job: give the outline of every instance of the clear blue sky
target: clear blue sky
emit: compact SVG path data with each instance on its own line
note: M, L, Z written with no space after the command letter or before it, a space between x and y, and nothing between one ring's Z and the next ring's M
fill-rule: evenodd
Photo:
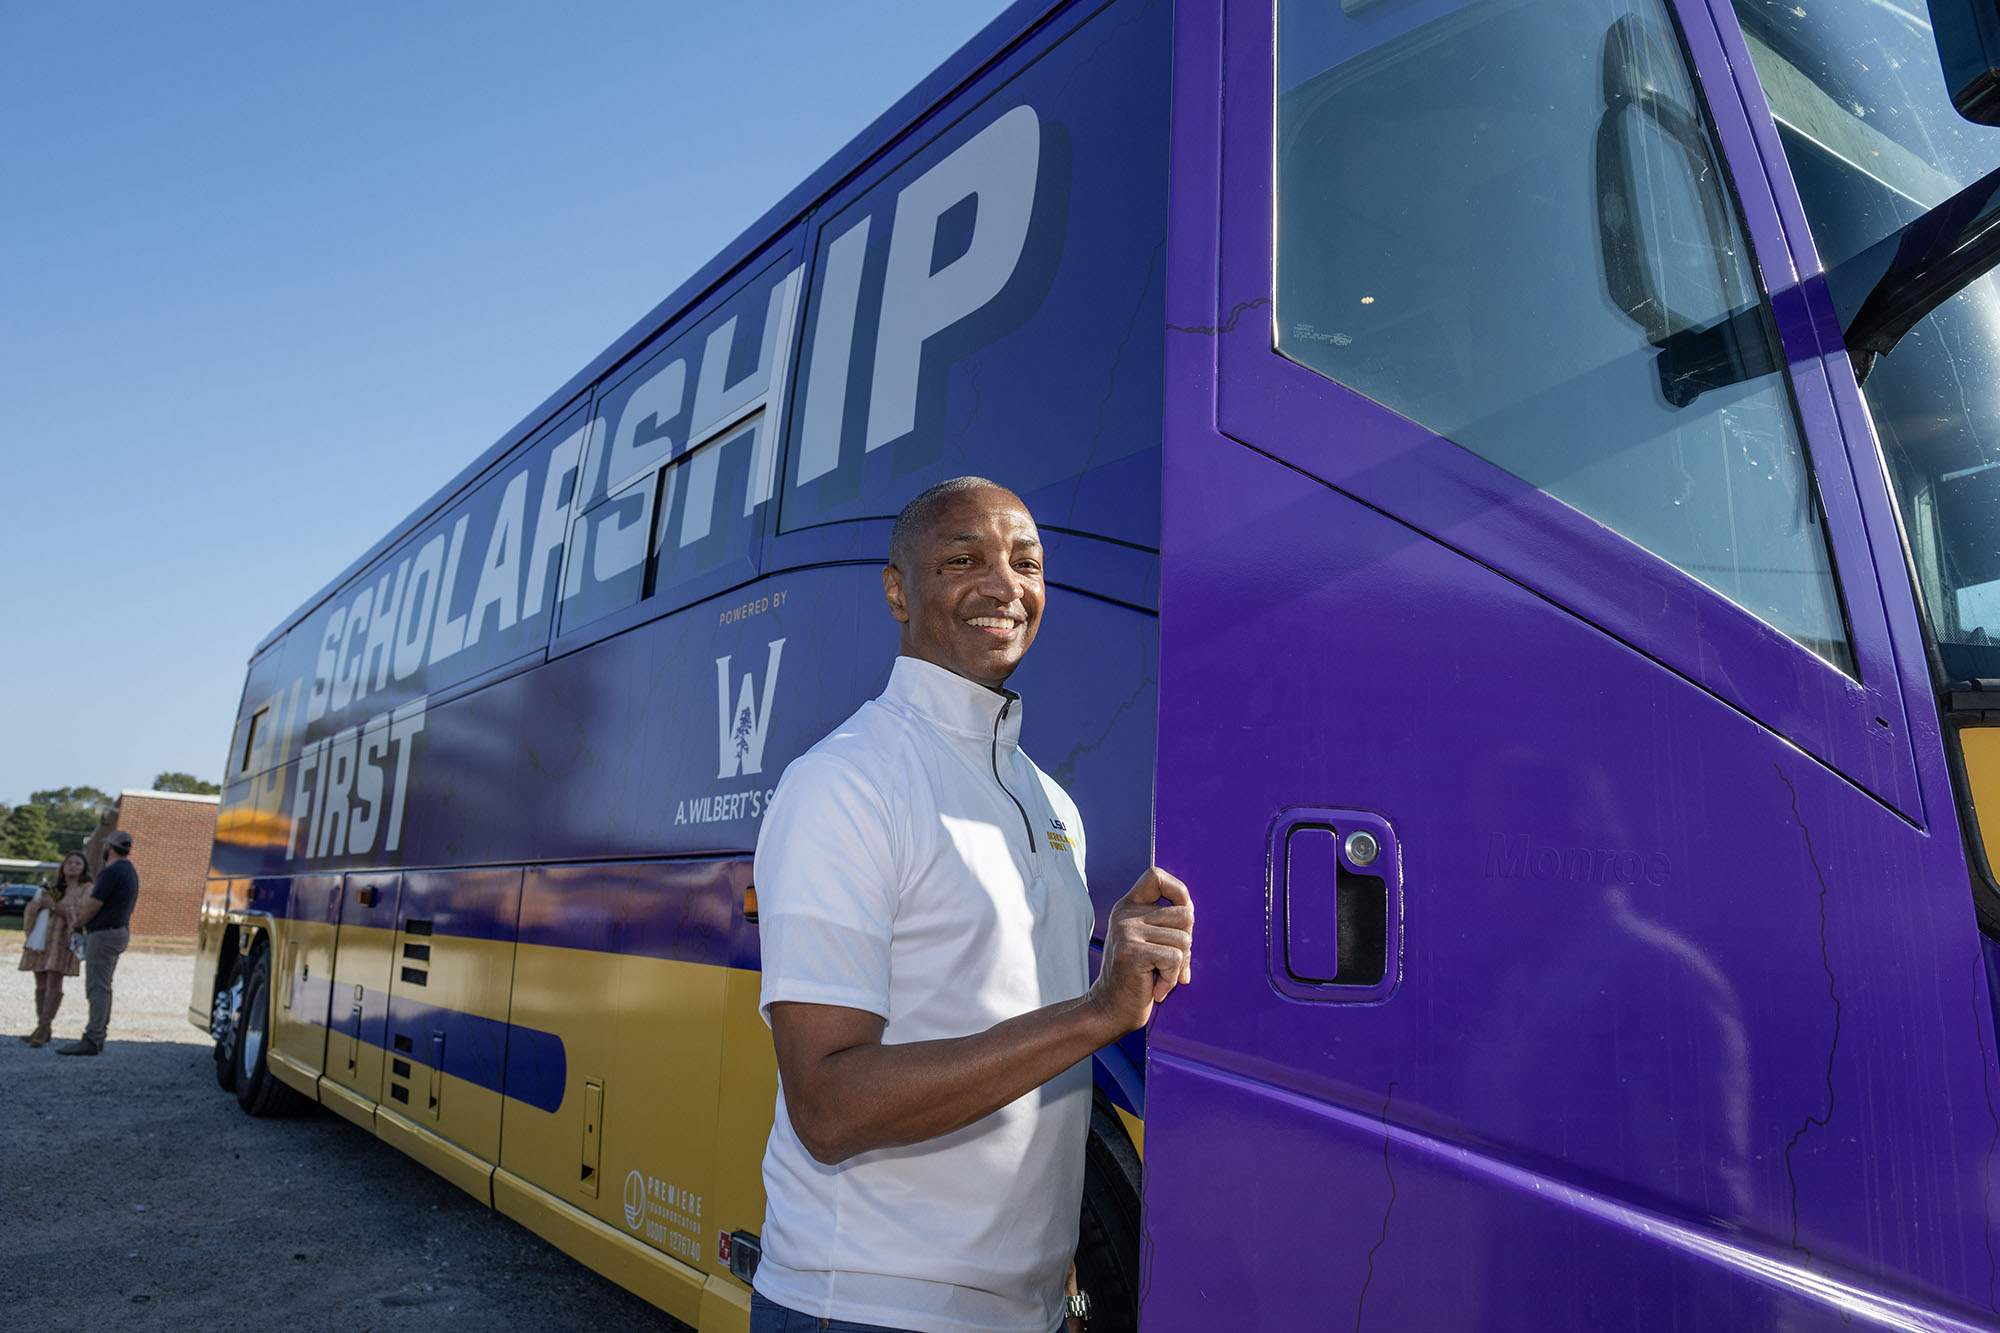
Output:
M1001 0L933 0L533 3L460 0L72 5L0 3L0 490L5 512L4 650L0 650L0 803L54 786L147 787L162 769L219 779L249 652L267 632L1005 7Z

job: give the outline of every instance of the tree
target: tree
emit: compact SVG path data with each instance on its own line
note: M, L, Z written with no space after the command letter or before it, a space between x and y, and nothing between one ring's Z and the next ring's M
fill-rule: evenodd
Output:
M31 792L27 805L18 809L38 808L46 821L46 836L52 840L60 856L81 849L98 826L101 815L112 803L113 797L95 787L77 786Z
M4 844L0 844L0 851L10 858L40 861L57 860L60 854L51 833L47 816L38 805L30 804L16 808L9 817Z
M152 783L152 790L173 793L204 795L219 795L221 790L218 784L205 781L185 772L172 771L159 773Z

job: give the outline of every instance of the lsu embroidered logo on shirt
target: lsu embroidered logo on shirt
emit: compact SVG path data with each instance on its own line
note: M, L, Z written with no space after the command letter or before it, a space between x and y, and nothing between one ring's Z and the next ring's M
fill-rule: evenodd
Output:
M1049 821L1053 831L1047 831L1045 835L1051 850L1065 851L1075 854L1074 842L1067 836L1065 824L1058 818L1051 817Z

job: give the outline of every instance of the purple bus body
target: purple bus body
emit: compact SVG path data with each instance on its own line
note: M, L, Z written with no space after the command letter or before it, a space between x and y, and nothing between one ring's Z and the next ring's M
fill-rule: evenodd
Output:
M1270 6L1206 0L1177 6L1170 219L1157 858L1195 888L1201 921L1193 985L1162 1007L1148 1049L1146 1328L1982 1328L2000 1321L1991 1199L2000 1126L1990 946L1982 946L1892 503L1798 204L1729 4L1677 6L1779 324L1846 594L1862 685L1848 684L1699 585L1394 414L1280 359L1271 351ZM1285 867L1271 832L1297 806L1369 811L1395 833L1387 991L1301 986L1281 973ZM1656 595L1634 601L1635 570Z

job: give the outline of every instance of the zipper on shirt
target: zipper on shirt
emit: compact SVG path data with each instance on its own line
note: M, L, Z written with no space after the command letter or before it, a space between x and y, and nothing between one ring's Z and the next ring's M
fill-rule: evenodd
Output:
M1010 711L1012 699L1006 699L996 718L991 751L992 766L996 782L1020 812L1026 834L1031 857L1037 854L1033 826L1023 805L1007 786L998 768L998 747L1001 729Z

